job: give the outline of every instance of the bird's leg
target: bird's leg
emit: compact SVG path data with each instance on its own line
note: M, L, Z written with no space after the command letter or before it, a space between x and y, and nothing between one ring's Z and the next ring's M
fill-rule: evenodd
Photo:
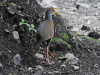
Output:
M49 46L47 46L47 62L49 59L48 54Z
M47 46L47 59L46 59L48 63L49 64L53 64L49 62L49 55L48 57L49 46Z
M44 53L45 59L46 57L45 46L43 44Z

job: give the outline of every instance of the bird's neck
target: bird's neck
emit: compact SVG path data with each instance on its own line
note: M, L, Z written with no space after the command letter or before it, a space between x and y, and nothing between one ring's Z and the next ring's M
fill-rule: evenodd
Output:
M46 17L46 19L52 22L53 23L52 15L48 13Z

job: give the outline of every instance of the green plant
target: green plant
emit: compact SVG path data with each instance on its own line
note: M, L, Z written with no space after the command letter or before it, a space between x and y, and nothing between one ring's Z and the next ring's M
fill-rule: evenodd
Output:
M69 44L67 44L68 48L71 48L71 45Z
M91 38L92 41L98 42L98 40Z
M26 24L24 19L21 19L22 22L19 23L19 25L25 25L29 27L29 29L30 33L32 29L33 31L37 32L36 28L35 30L34 28L34 24L31 24L31 25L27 23ZM20 28L24 31L25 31L21 26Z
M16 4L12 3L10 3L14 6L18 6Z
M79 36L77 36L78 40L81 41L83 39Z
M63 60L61 59L66 59L68 57L58 57L58 59Z
M77 41L72 41L73 43Z
M91 38L87 36L86 38L92 41L99 42L99 40Z
M66 41L62 40L62 42L66 44Z
M59 38L54 38L50 41L55 42L59 40Z
M62 32L63 39L64 37L67 41L69 38L69 36L67 34L63 33ZM67 44L69 49L70 47L71 49L71 45L69 44ZM62 40L62 42L66 44L66 41Z
M62 32L62 36L67 40L69 39L69 36L67 34L63 33Z
M70 33L74 34L76 38L80 41L82 41L82 37L78 36L77 34L70 32Z

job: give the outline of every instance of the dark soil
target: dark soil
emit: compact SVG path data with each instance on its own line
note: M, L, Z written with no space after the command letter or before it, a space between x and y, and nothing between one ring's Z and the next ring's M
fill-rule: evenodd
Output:
M22 31L19 26L19 22L23 19L28 23L30 24L34 24L36 29L38 28L39 24L45 20L43 17L43 12L46 10L39 5L37 3L35 0L29 0L31 1L30 4L25 4L26 0L8 0L7 3L9 2L10 3L12 2L18 6L21 6L21 13L24 13L24 16L18 15L17 13L13 14L9 13L7 9L8 5L0 7L0 14L2 13L3 15L0 15L0 63L4 66L2 67L0 67L0 75L49 75L50 72L58 71L61 73L55 74L52 75L100 75L100 42L94 42L90 40L85 39L82 41L77 41L77 45L70 42L70 39L67 41L66 42L70 43L72 47L70 49L64 44L54 45L56 44L52 43L51 42L50 49L56 55L53 59L50 55L50 61L51 59L54 63L55 62L53 66L47 64L46 61L34 57L35 53L42 53L43 55L43 50L41 50L39 44L36 44L36 35L34 31L33 30L32 34L29 32L27 26L22 26L25 30L26 31ZM55 33L54 37L64 39L61 35L61 33L65 33L67 34L72 38L71 34L70 34L65 25L68 21L64 20L61 16L57 15L56 18L54 15L53 17L55 28ZM78 64L79 68L78 70L74 70L69 64L65 64L68 66L66 67L61 67L61 66L65 60L58 60L58 56L59 57L63 56L68 53L74 53L74 54L79 60ZM13 61L13 57L17 54L21 54L20 55L22 59L21 64L20 66L15 65ZM18 31L20 37L20 41L22 42L19 43L13 38L12 31L14 31L14 30ZM42 74L35 74L38 72L35 68L37 65L41 65L44 69L45 70L40 73ZM27 68L32 67L32 69L30 72ZM9 31L10 32L6 32L5 29L8 29ZM94 65L97 64L97 66ZM1 17L3 16L3 18ZM32 35L32 39L31 37Z

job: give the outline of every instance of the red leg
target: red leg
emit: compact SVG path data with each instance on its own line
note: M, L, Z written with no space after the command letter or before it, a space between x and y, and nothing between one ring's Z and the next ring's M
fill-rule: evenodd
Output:
M49 62L49 55L48 57L49 46L47 46L47 59L46 59L49 65L50 63L50 65L53 64Z
M43 46L44 51L44 55L46 59L46 57L45 46Z

